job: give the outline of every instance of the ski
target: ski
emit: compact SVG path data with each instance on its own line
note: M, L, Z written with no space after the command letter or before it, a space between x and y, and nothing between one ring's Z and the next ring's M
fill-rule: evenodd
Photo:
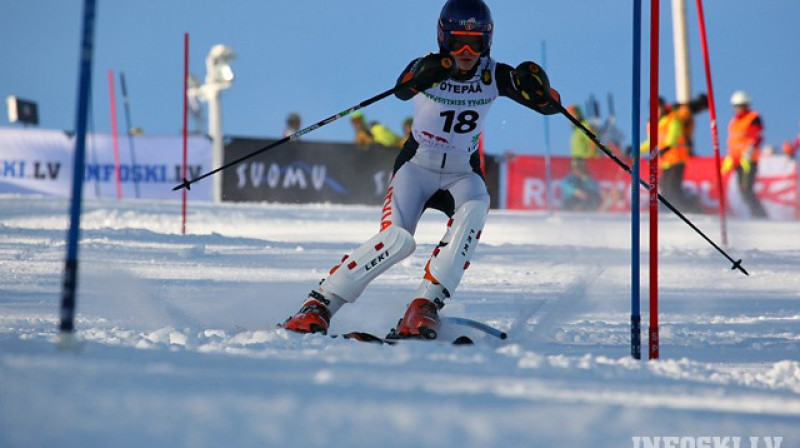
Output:
M347 333L341 334L342 338L357 341L390 345L394 345L401 341L434 341L442 343L449 343L453 345L475 345L474 340L469 336L456 331L456 335L442 339L442 338L429 339L423 338L398 338L391 333L385 337L381 337L365 332L354 331ZM489 325L469 318L442 316L440 321L444 324L468 327L483 332L490 336L503 340L508 337L507 333ZM341 335L331 335L334 338ZM448 333L455 333L451 331Z
M331 338L340 338L350 340L386 345L394 345L401 341L429 341L443 343L448 343L454 345L474 345L475 343L472 337L457 330L453 331L452 327L456 327L461 326L477 330L495 338L503 340L508 337L507 333L492 326L469 318L459 317L441 316L441 324L451 327L451 330L444 332L450 335L448 336L436 338L398 338L392 331L386 337L381 337L368 332L356 331L351 331L346 333L328 334L327 336ZM277 324L277 328L283 328L283 324Z
M380 345L395 345L404 341L420 341L431 342L448 343L452 345L474 345L474 341L469 336L463 335L457 337L450 340L415 338L395 338L381 337L365 332L354 331L354 332L345 333L340 335L329 335L333 338L341 337L344 339L362 342L379 344Z

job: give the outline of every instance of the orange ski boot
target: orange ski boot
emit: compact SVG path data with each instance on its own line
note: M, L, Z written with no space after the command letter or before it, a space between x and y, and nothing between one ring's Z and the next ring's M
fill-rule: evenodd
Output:
M288 330L299 333L318 333L327 334L332 314L328 308L328 300L318 293L313 295L313 291L311 297L303 304L298 312L284 322L283 327Z
M399 322L396 328L391 331L387 338L390 339L403 339L414 338L435 339L440 325L438 311L441 307L435 302L422 298L416 298L409 305L404 316Z

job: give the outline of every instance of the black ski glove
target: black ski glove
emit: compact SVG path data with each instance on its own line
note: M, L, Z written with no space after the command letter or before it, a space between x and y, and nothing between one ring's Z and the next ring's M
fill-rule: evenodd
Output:
M551 88L548 77L543 68L533 62L527 61L518 65L514 70L513 81L515 86L522 98L523 105L524 104L540 113L547 115L558 114L560 102L560 95L556 90Z
M419 59L411 70L412 76L412 88L418 91L423 91L455 75L458 71L454 58L450 55L437 53L433 53Z
M550 93L550 84L546 73L539 65L533 62L527 61L520 64L516 67L514 80L515 86L524 98L532 104L538 106L545 106L551 98Z

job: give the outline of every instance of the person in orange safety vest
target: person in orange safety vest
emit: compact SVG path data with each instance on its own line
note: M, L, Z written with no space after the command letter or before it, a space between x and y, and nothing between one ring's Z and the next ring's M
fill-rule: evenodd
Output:
M661 193L678 208L683 211L697 211L696 201L691 198L683 191L682 184L686 165L689 159L689 150L677 109L668 110L664 99L659 97L658 102L658 137L659 165L662 173L659 181ZM650 152L650 138L641 145L641 152L646 153ZM649 136L649 122L647 132Z
M724 175L734 169L738 179L738 186L743 199L747 205L753 217L764 218L766 214L764 209L754 192L754 187L763 136L763 123L759 114L750 108L751 100L748 94L743 91L736 91L731 98L731 104L734 109L734 116L729 123L728 132L728 153L723 162L722 169Z

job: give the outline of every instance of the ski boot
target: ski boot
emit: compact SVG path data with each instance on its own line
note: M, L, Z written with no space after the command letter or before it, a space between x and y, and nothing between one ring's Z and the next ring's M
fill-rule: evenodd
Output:
M282 326L284 329L298 333L318 333L327 334L332 314L328 307L330 301L317 291L312 291L309 296L308 300L305 301L298 312L286 320Z
M442 308L443 303L437 299L432 301L422 298L417 298L410 303L403 318L399 321L397 327L391 330L386 339L405 339L414 338L435 339L440 325L438 310Z

